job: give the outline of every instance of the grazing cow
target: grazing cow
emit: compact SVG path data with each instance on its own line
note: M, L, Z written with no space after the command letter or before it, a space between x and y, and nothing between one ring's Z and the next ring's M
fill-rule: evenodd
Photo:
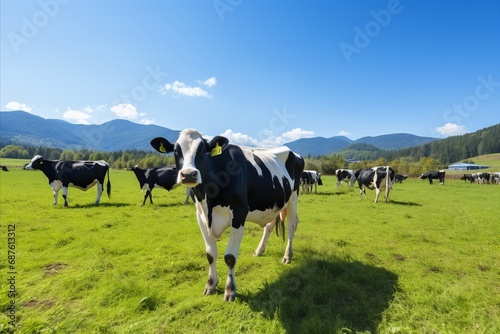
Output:
M54 196L54 205L58 204L58 192L62 187L62 195L64 199L64 206L68 206L67 196L68 192L68 187L74 187L84 191L88 190L97 183L98 187L98 193L95 202L95 206L99 205L99 201L103 191L104 180L107 172L108 173L107 192L108 198L110 198L111 186L109 178L109 166L107 162L103 161L59 161L47 160L37 154L25 168L28 169L41 170L49 180L49 185L52 187Z
M356 182L355 172L354 170L344 169L338 169L335 171L336 179L337 179L336 183L336 187L338 188L342 187L342 181L350 181L348 185L351 189L354 185L355 180Z
M498 185L500 185L500 172L495 172L492 176L492 183Z
M490 183L491 174L488 172L478 172L477 174L476 172L477 178L478 185L479 184Z
M315 193L317 193L317 185L321 185L323 184L321 178L321 173L318 172L314 170L304 170L302 173L301 177L301 181L303 192L307 193L312 192L313 186L314 186Z
M445 172L444 170L440 170L438 171L430 171L423 174L418 178L421 179L429 179L429 183L432 184L433 184L433 179L439 179L440 184L444 186Z
M7 166L3 166L2 164L1 169L4 171L8 171L8 170Z
M292 259L292 241L298 223L297 208L301 177L304 166L304 159L286 147L270 149L252 149L229 144L226 137L216 136L209 142L198 132L192 128L181 131L179 138L173 145L164 138L156 138L151 141L152 147L163 153L174 152L178 177L178 182L192 188L195 196L196 214L198 223L205 242L207 258L209 263L209 275L204 291L205 296L213 294L218 283L216 264L218 253L216 242L226 228L230 228L230 235L224 258L229 270L225 288L224 301L234 301L236 294L236 286L234 272L243 235L245 221L255 222L265 229L254 255L259 256L263 253L268 239L276 223L280 226L288 214L288 242L283 259L283 263L290 263Z
M463 175L460 179L465 181L465 182L469 181L470 183L474 183L475 178L473 174L463 174Z
M381 189L385 189L385 194L384 201L387 202L389 198L389 193L391 189L394 182L395 174L394 170L389 166L380 166L378 167L368 168L356 171L355 176L357 180L360 191L360 195L361 199L364 193L366 198L366 187L372 190L375 189L376 191L376 195L374 203L377 203L378 199ZM385 183L382 182L385 180Z
M395 183L401 183L406 179L409 177L405 174L404 175L398 174L396 174L395 177Z
M180 185L177 181L177 171L175 168L165 167L157 167L142 169L136 166L131 169L135 174L140 184L141 190L146 192L142 205L144 206L148 196L150 200L150 204L153 204L152 199L152 190L156 187L165 189L168 191L174 189ZM186 188L186 198L184 204L188 204L191 193L189 188Z

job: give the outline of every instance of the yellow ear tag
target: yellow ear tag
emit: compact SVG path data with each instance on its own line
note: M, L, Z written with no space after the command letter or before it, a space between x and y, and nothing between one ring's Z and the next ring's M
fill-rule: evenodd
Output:
M220 155L222 152L222 148L217 142L215 146L211 151L211 155L212 157L215 156Z
M163 142L160 143L159 151L163 153L166 153L166 150L163 144Z
M40 164L43 164L43 161L41 161Z

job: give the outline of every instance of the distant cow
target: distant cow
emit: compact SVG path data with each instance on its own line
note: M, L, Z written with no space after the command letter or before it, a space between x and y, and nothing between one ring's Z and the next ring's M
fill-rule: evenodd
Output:
M163 138L156 138L151 141L152 147L162 153L174 152L179 183L192 188L195 195L196 217L205 242L206 255L209 263L209 275L204 290L205 295L213 294L219 281L216 268L217 252L217 240L226 229L230 228L228 245L224 254L224 260L229 270L225 287L224 300L232 301L236 298L235 267L246 221L254 222L263 227L264 233L254 255L260 256L264 251L267 241L276 223L278 227L288 214L288 241L283 259L283 263L292 263L292 242L298 223L297 209L301 175L304 167L304 159L285 146L271 149L253 149L230 144L225 137L217 136L208 141L195 129L187 129L182 131L174 144Z
M444 185L445 176L445 172L444 170L441 170L437 171L430 171L423 174L418 178L421 179L429 179L429 183L432 184L433 184L433 179L438 179L441 185Z
M97 197L95 201L95 206L99 205L99 201L103 191L104 180L107 172L108 173L107 192L108 198L110 198L111 186L109 178L109 165L104 161L59 161L47 160L37 154L25 168L28 169L41 170L49 180L49 185L52 187L54 196L54 205L58 204L58 192L62 187L62 195L64 199L64 206L68 206L67 196L68 192L68 187L74 187L85 191L91 188L97 183L98 187Z
M398 174L396 174L395 177L395 183L401 183L406 179L409 177L405 174L404 175Z
M354 170L344 169L338 169L335 171L336 181L336 187L338 188L342 187L342 182L345 181L349 181L348 187L353 187L354 185L355 180L356 182L355 172Z
M4 171L8 171L8 170L7 166L2 166L4 165L0 166L0 168Z
M465 182L469 181L470 183L474 183L475 179L474 175L472 174L463 174L463 175L460 179L465 181Z
M363 193L367 198L365 188L368 188L372 190L375 189L376 191L375 203L377 203L378 199L381 189L385 189L385 194L384 201L387 202L389 198L389 193L391 189L394 182L395 174L394 170L389 166L380 166L378 167L368 168L356 171L355 176L357 180L360 191L360 196L362 199Z
M154 187L166 189L168 191L174 189L180 185L177 181L177 171L175 168L165 167L157 167L142 169L136 166L131 169L135 174L140 184L141 191L146 192L142 205L144 206L148 196L150 200L150 204L153 204L152 197L152 191ZM186 195L185 204L189 203L189 197L191 193L190 188L186 188Z
M301 182L303 190L303 192L307 193L312 192L312 189L314 185L315 194L316 192L317 194L317 185L321 185L323 184L321 178L321 173L318 172L314 170L304 170L302 173L301 178Z
M492 184L500 185L500 172L495 172L492 176Z
M477 178L477 182L480 184L490 183L491 174L488 172L478 172L477 174L476 172Z

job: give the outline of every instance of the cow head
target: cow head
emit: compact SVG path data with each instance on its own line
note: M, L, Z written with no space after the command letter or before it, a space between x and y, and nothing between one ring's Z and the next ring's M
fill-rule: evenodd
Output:
M41 155L37 155L33 157L31 161L24 169L32 170L33 169L40 169L43 164L44 160L42 156Z
M173 152L175 157L176 167L178 171L177 183L181 183L189 187L194 187L203 182L200 170L203 166L206 160L213 156L222 155L222 151L228 143L228 139L224 137L218 136L214 137L209 143L199 132L193 129L185 129L180 133L179 137L175 143L171 144L167 139L159 137L152 140L151 144L153 148L162 153L166 153Z

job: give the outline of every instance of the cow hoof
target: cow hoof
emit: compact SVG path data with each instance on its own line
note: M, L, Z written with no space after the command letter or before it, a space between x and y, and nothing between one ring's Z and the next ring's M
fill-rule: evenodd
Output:
M225 292L224 297L224 301L230 302L234 302L235 301L236 293L234 292L229 292L231 293Z
M285 264L289 264L293 261L292 260L291 258L285 256L284 258L283 256L282 262Z
M207 296L215 293L217 284L218 284L218 280L214 280L210 278L209 279L204 289L204 290L203 294Z

